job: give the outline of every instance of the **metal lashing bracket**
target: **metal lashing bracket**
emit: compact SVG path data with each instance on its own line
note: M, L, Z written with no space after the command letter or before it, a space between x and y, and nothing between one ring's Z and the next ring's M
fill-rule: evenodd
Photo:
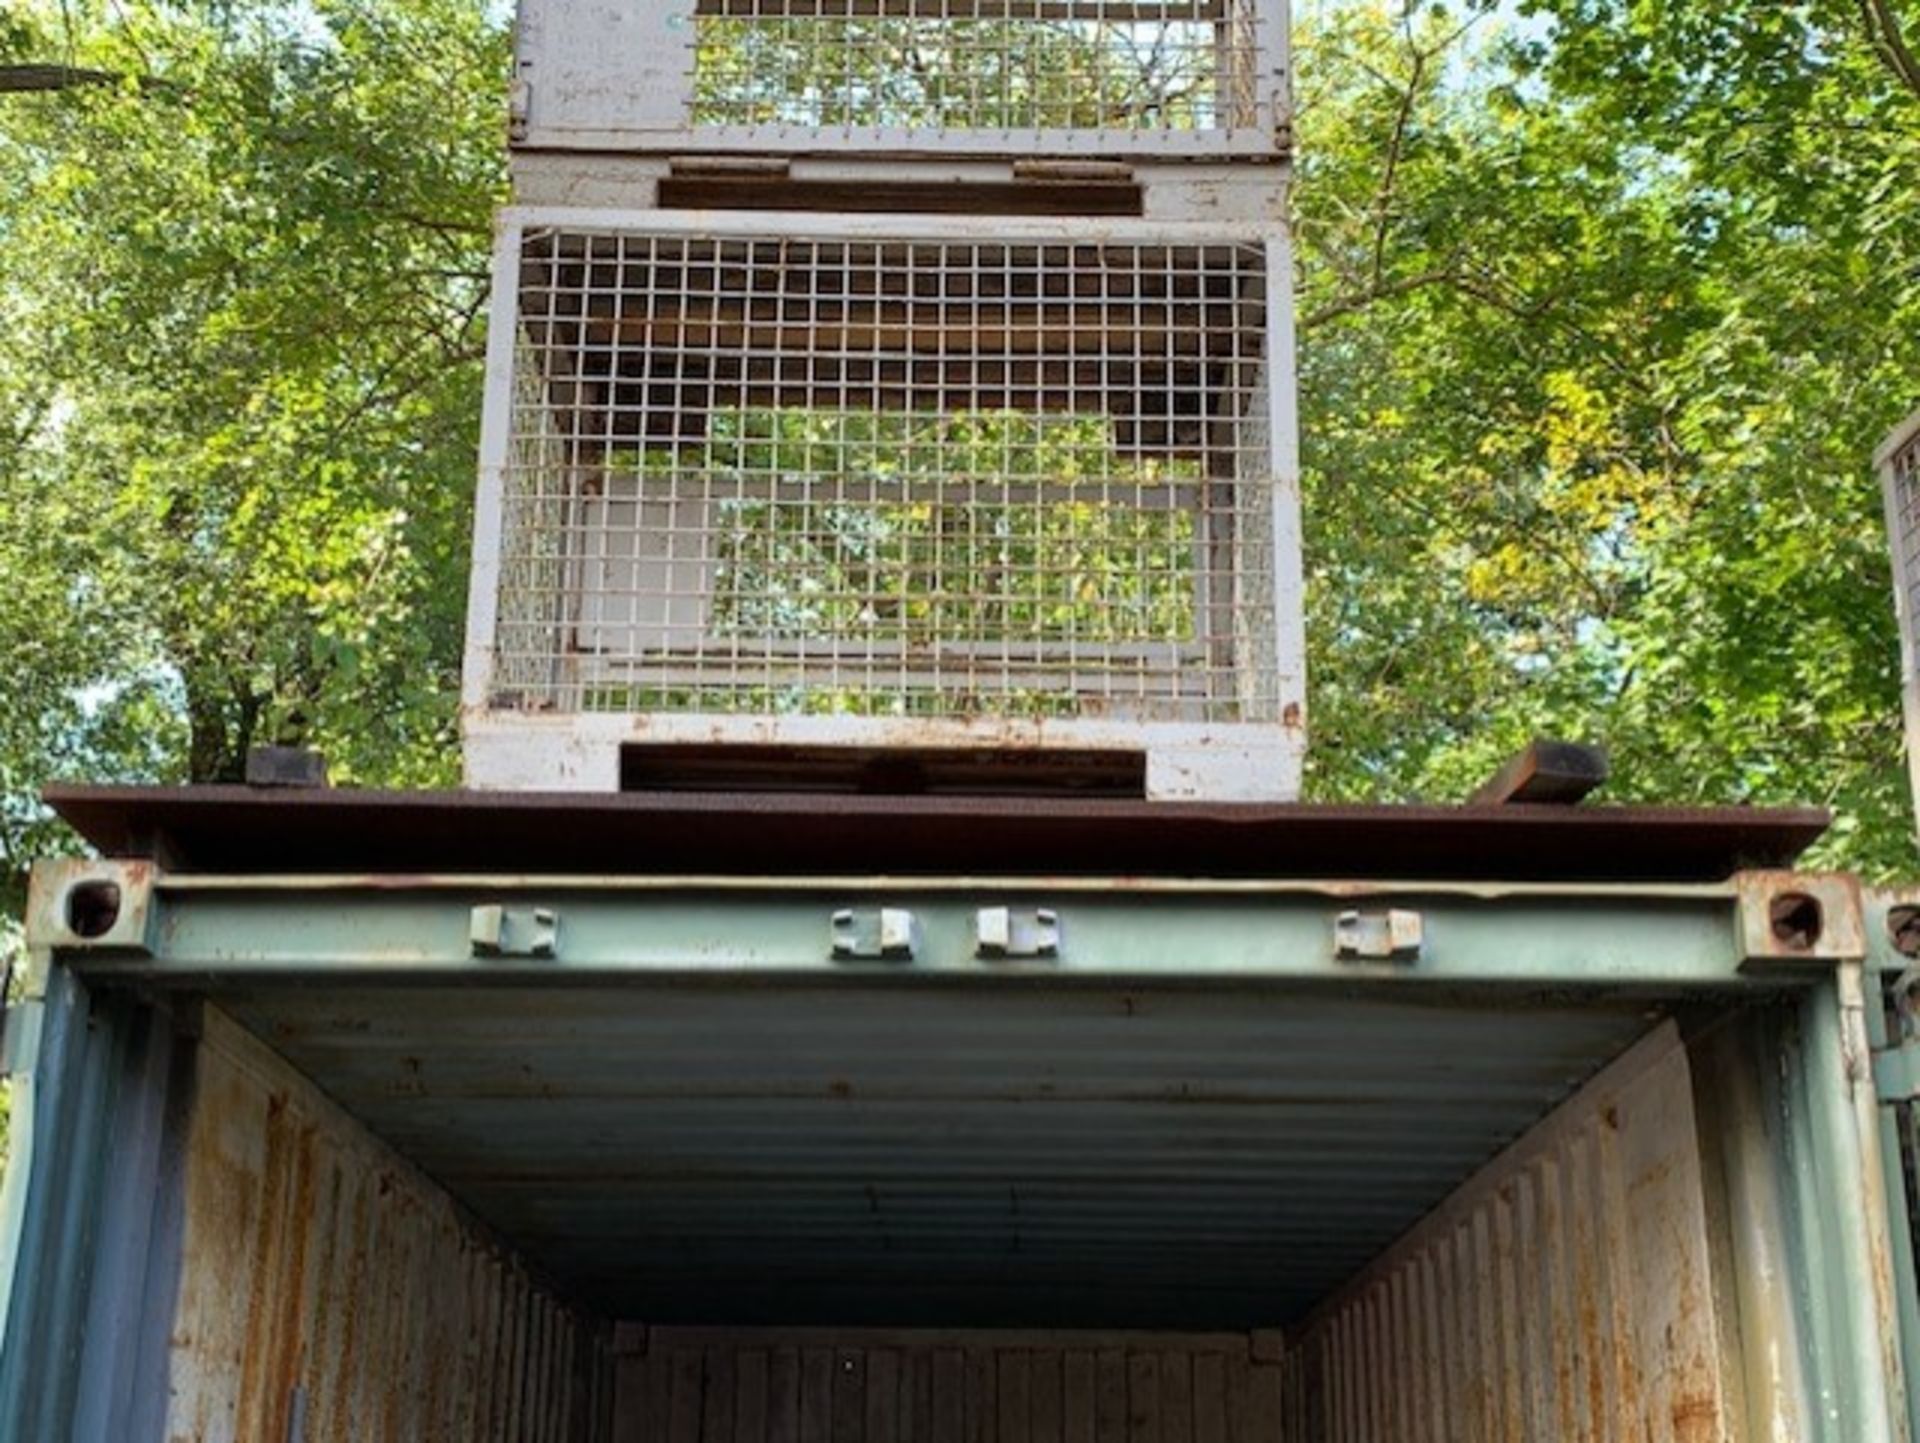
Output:
M1419 960L1424 942L1423 917L1417 910L1389 909L1382 911L1351 910L1340 913L1335 922L1335 952L1338 960L1411 962Z
M837 960L912 960L918 951L919 929L917 920L912 912L904 909L883 907L875 909L842 909L833 913L830 922L831 954Z
M1047 908L1023 910L1000 906L979 909L975 915L976 954L983 959L1051 959L1060 956L1061 932L1058 912Z
M469 932L473 955L483 957L553 958L557 955L559 920L558 911L544 907L521 909L494 904L485 904L472 907Z

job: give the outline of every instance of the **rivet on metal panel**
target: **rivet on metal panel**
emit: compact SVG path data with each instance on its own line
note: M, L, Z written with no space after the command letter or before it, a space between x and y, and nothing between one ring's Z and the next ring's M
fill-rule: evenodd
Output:
M555 910L542 907L518 909L492 904L475 906L470 913L470 939L474 955L489 957L520 957L551 958L557 955L559 918Z
M1795 962L1835 962L1861 959L1866 953L1863 901L1857 878L1842 874L1767 871L1741 873L1734 879L1738 898L1744 963Z
M1336 957L1341 960L1368 960L1413 961L1419 958L1423 944L1423 919L1418 911L1390 909L1385 911L1367 912L1352 910L1341 913L1335 923Z
M831 917L831 944L834 958L848 960L911 960L918 950L919 932L917 920L911 911L885 907L876 909L841 909Z
M1056 958L1060 955L1061 933L1058 912L1045 908L1023 910L1006 907L990 907L977 910L975 927L977 953L981 958L1000 959Z

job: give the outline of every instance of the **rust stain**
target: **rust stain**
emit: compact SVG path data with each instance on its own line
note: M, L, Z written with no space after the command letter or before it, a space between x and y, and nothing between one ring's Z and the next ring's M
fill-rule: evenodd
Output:
M1306 1416L1295 1429L1329 1443L1368 1443L1405 1436L1414 1424L1423 1436L1493 1438L1580 1437L1590 1443L1719 1443L1727 1417L1715 1358L1719 1325L1711 1292L1703 1190L1688 1071L1676 1031L1651 1038L1466 1185L1314 1319L1292 1354L1303 1362L1296 1386Z
M1719 1438L1720 1407L1717 1397L1706 1396L1683 1396L1675 1401L1672 1411L1672 1420L1675 1438L1681 1443L1706 1443Z
M1866 955L1865 901L1858 878L1845 874L1780 869L1740 871L1733 879L1740 915L1743 948L1748 961L1790 961L1839 960Z
M594 1376L572 1360L592 1353L590 1325L555 1302L427 1180L414 1173L257 1041L210 1008L187 1152L187 1211L182 1290L170 1339L173 1356L169 1437L285 1438L297 1392L307 1396L307 1443L406 1443L431 1438L509 1437L529 1443L585 1443ZM494 1420L488 1432L475 1432L479 1415Z

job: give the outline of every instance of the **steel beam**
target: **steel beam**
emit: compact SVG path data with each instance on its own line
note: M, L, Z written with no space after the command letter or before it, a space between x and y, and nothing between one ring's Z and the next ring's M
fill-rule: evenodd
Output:
M627 974L892 974L905 976L1274 981L1572 989L1748 989L1815 981L1862 949L1858 892L1849 879L1798 873L1748 873L1722 885L1650 887L1386 883L830 878L800 879L453 876L171 876L148 865L89 861L46 864L35 873L28 932L36 953L89 973L192 983L239 975L335 977L470 975L560 982ZM1014 960L982 942L982 912L1049 913L1050 946ZM1418 929L1418 955L1367 956L1342 942L1374 916ZM848 926L884 910L914 942L865 956L843 945Z

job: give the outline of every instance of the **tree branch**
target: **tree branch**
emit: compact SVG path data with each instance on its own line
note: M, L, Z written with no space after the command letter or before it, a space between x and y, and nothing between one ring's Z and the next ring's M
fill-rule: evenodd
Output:
M1426 56L1415 49L1412 68L1398 106L1377 197L1372 268L1373 283L1377 286L1382 279L1399 167L1425 73Z
M117 83L121 77L108 72L55 64L17 64L0 66L0 93L20 93L60 91L87 85L103 85Z
M60 92L90 86L115 86L132 79L143 92L161 92L173 89L167 82L149 76L133 76L62 64L22 63L0 66L0 94Z
M1915 99L1920 99L1920 61L1905 41L1898 19L1892 12L1886 0L1860 0L1860 8L1875 52L1889 72Z
M1306 315L1299 324L1303 330L1317 327L1366 309L1376 303L1404 296L1428 287L1438 285L1458 285L1459 278L1450 267L1426 271L1389 281L1380 281L1359 292L1340 298Z

